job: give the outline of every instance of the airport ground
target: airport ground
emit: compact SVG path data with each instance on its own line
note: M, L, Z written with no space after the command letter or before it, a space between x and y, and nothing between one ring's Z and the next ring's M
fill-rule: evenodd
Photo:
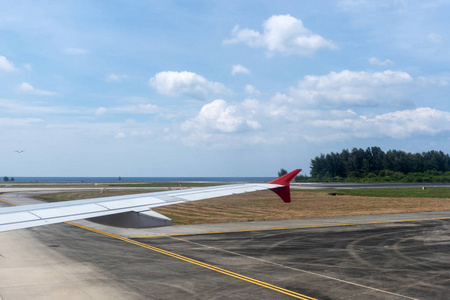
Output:
M46 226L0 234L0 299L212 299L447 299L450 291L450 211L438 212L340 217L261 222L249 222L190 225L138 230L113 228L82 221L75 223ZM37 201L20 194L9 193L1 196L3 200L23 204Z

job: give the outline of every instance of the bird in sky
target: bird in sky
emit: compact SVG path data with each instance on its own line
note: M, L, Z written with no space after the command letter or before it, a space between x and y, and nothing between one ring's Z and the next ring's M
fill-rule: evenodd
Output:
M15 152L20 153L24 152L24 150L15 150Z

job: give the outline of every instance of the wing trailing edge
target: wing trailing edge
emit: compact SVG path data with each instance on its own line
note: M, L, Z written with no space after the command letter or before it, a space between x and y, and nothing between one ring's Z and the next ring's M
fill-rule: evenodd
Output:
M265 190L272 190L286 203L291 202L290 191L290 183L301 170L297 169L268 183L231 184L230 185L160 192L89 199L9 207L0 208L0 232L65 222L83 219L95 219L101 223L111 225L123 227L155 227L171 225L172 220L151 210L152 208L193 201Z

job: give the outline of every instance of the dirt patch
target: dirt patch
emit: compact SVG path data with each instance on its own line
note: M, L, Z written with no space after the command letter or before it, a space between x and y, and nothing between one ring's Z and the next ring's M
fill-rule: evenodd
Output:
M334 195L323 193L299 191L292 191L292 203L283 203L271 190L253 193L180 204L157 208L153 209L173 219L174 224L191 224L271 220L324 217L381 214L406 213L450 210L450 199L434 198L399 198Z

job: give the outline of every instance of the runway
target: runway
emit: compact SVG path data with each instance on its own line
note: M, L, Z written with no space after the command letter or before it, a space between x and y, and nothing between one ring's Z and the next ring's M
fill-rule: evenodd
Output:
M289 221L263 226L263 221L254 228L249 222L230 225L223 224L207 225L184 229L177 226L178 234L157 236L163 232L153 232L153 236L142 237L120 234L128 231L105 230L91 227L86 221L80 225L60 224L0 234L0 298L5 299L107 299L115 298L130 299L358 299L447 299L450 288L450 212L422 214L392 215ZM191 234L179 234L187 230ZM217 232L208 234L208 230Z

